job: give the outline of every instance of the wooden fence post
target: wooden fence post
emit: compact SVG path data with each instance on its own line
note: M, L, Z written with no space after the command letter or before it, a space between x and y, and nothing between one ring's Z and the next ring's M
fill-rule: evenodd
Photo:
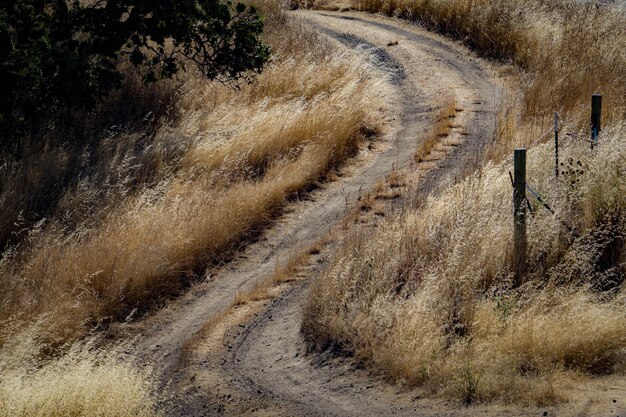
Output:
M514 267L515 271L514 282L515 288L523 284L523 279L526 267L526 253L527 247L526 224L526 149L523 148L514 150L514 192L513 196L514 216Z
M602 94L592 94L591 119L591 149L594 149L594 147L598 142L598 137L601 130L601 122L602 100Z
M554 123L555 143L554 141L555 163L555 175L558 180L559 174L559 116L558 112L555 112Z

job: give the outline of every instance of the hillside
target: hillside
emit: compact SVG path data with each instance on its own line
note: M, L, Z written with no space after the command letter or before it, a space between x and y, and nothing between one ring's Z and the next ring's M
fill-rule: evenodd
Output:
M82 26L70 41L54 42L66 35L28 21L30 8L2 8L0 45L16 45L1 69L30 87L10 90L17 110L0 109L0 123L16 126L2 137L0 173L0 292L0 416L401 415L612 415L626 408L626 196L626 16L617 5L545 0L367 0L282 3L266 0L249 7L232 5L203 3L164 17L149 12L114 58L104 52L80 64L70 52L75 45L105 50L104 43L85 41L136 23L119 16L102 26L93 25L99 5L59 3L41 10L67 10ZM525 248L523 266L514 234L513 150L526 147ZM205 44L214 54L177 40L185 30L211 31L210 26L186 25L185 12L193 19L223 19L216 25L233 39ZM591 94L602 93L601 129L592 146L589 122ZM95 71L85 80L63 78L84 63L107 75L99 86ZM559 165L555 167L554 114L559 116ZM120 72L119 86L105 94L83 91L107 87ZM8 17L14 13L35 29L27 33ZM35 77L39 68L59 62L58 72ZM22 112L39 94L48 104ZM167 39L158 34L170 25L176 28ZM141 41L146 26L157 31ZM20 74L11 68L28 60ZM72 87L77 102L67 101Z

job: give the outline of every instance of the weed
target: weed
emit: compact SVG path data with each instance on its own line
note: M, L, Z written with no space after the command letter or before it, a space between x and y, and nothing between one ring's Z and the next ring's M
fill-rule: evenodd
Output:
M467 405L474 403L478 399L477 396L478 388L480 380L480 375L471 364L467 364L459 368L456 382L457 384L457 389L464 403Z

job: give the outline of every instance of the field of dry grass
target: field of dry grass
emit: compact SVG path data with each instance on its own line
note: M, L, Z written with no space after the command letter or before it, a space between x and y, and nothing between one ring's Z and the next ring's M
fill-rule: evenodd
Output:
M160 400L154 391L152 377L148 368L138 369L123 359L123 346L118 347L106 352L98 349L91 343L76 344L63 356L43 362L37 356L41 347L37 335L38 328L33 326L29 334L22 334L19 339L7 342L3 347L0 357L0 367L2 374L0 381L0 417L63 417L72 416L115 417L160 417L154 407Z
M121 154L108 158L111 164L100 168L123 177L115 183L115 190L92 188L88 178L66 192L54 213L29 230L27 238L5 253L0 264L0 288L4 295L0 307L0 321L15 318L24 323L43 315L57 331L50 336L66 340L84 334L85 330L104 320L124 319L134 308L144 309L158 296L176 291L209 265L228 259L229 252L237 249L274 218L288 198L314 184L356 151L363 135L380 128L374 98L382 92L382 85L348 55L325 51L322 40L280 14L267 36L275 51L273 64L260 76L258 81L237 91L218 84L209 84L193 77L183 84L178 106L180 117L174 125L161 127L146 152L167 156L149 166L135 167L145 161L131 155ZM95 213L68 227L64 215L72 215L75 205L87 205ZM123 136L106 139L102 146L113 152L126 147L115 142L127 140ZM158 170L157 180L148 182L137 179L147 170ZM303 50L297 46L303 43L318 44L319 48Z
M626 211L625 130L623 126L610 129L597 153L591 153L584 142L569 142L562 150L567 162L572 157L576 170L561 181L554 180L550 145L535 146L529 153L529 178L534 188L558 211L556 217L532 200L535 214L529 219L529 269L524 287L512 289L512 234L510 160L485 166L482 171L427 202L422 207L386 224L376 235L355 231L343 245L343 250L313 290L307 306L303 327L309 341L319 349L338 348L353 352L360 359L386 371L395 379L468 401L498 399L544 405L567 397L567 390L583 377L626 373L626 293L623 288L626 263ZM562 225L563 221L575 230L573 235Z
M68 354L58 360L49 360L94 329L104 329L110 322L132 320L202 275L206 268L225 261L275 219L288 200L316 185L358 150L361 141L381 128L378 98L384 91L382 80L347 54L332 51L321 38L290 19L271 1L262 6L266 17L265 39L273 47L273 61L254 83L236 90L218 83L208 83L195 75L158 86L152 94L135 87L145 98L143 117L149 119L146 127L114 126L87 148L44 149L21 164L2 166L2 204L11 214L2 225L2 244L7 246L0 260L0 359L0 368L6 377L0 384L0 415L47 415L57 407L59 415L150 415L154 401L150 394L149 376L112 358L103 361L93 349ZM46 178L66 185L56 188L56 198L46 195ZM165 96L170 97L173 107L153 116ZM130 100L122 92L118 105Z
M413 19L460 40L488 56L510 61L523 85L520 101L503 113L499 139L482 170L419 208L381 226L374 236L355 229L311 294L302 327L310 344L320 349L338 347L381 369L395 379L468 402L493 399L546 405L568 398L568 388L587 378L626 373L626 297L623 283L626 272L626 126L626 54L626 17L601 9L547 0L356 0L358 9ZM0 246L3 250L0 260L0 415L151 416L158 401L152 390L150 370L140 371L124 361L121 347L105 354L86 342L71 345L96 329L137 317L183 289L212 265L222 263L271 224L288 200L313 187L356 152L363 139L380 129L379 106L385 91L378 77L347 53L334 52L323 40L290 20L275 4L264 4L267 25L266 40L273 48L273 61L256 82L236 90L190 76L146 89L130 77L124 90L104 105L84 133L94 136L87 147L44 148L20 162L0 165ZM553 180L550 145L536 144L529 153L529 181L558 210L555 217L536 204L529 225L530 264L524 287L511 289L510 151L514 145L535 143L533 131L549 127L552 111L560 111L574 136L564 138L562 180ZM576 134L587 124L588 95L599 90L605 97L602 144L594 154ZM427 159L436 140L449 132L455 103L448 103L416 158ZM238 296L237 303L264 296L262 286L257 293Z
M623 70L626 66L626 27L624 15L593 7L568 5L562 2L501 0L491 1L358 0L359 9L415 20L459 39L486 55L512 61L517 78L522 81L521 97L502 113L497 141L485 156L485 164L473 175L386 224L373 233L356 229L350 234L336 258L313 289L306 307L302 328L311 347L344 350L400 382L468 403L478 401L497 401L542 405L568 400L572 389L589 380L601 381L604 375L626 375L626 215L626 81ZM528 176L529 182L557 212L554 216L529 195L534 213L528 220L529 263L523 287L514 288L512 278L512 189L509 177L512 149L517 145L529 146ZM587 139L589 101L592 92L603 92L606 114L601 146L591 153ZM568 135L562 135L560 178L555 180L552 144L537 139L539 133L549 128L554 110L565 116Z
M385 14L419 22L425 26L460 40L483 55L511 62L523 70L522 77L526 83L522 101L524 116L550 118L553 111L559 111L564 118L572 118L582 109L587 109L590 94L601 91L606 99L605 122L620 121L626 118L626 84L623 70L626 66L626 14L612 8L599 8L594 5L554 0L354 0L354 7L359 10ZM587 117L577 118L580 128L588 123Z

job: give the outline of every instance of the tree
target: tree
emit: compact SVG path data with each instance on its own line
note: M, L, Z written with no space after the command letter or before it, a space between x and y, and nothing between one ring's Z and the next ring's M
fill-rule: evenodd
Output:
M209 80L218 79L224 81L249 80L250 74L261 71L269 56L269 49L260 41L263 25L254 8L219 0L0 0L0 81L3 85L0 100L0 125L3 149L11 148L17 137L28 133L32 127L50 120L51 115L74 109L91 109L105 96L120 85L122 75L119 69L120 59L125 59L142 70L146 83L171 77L189 63L194 64Z

